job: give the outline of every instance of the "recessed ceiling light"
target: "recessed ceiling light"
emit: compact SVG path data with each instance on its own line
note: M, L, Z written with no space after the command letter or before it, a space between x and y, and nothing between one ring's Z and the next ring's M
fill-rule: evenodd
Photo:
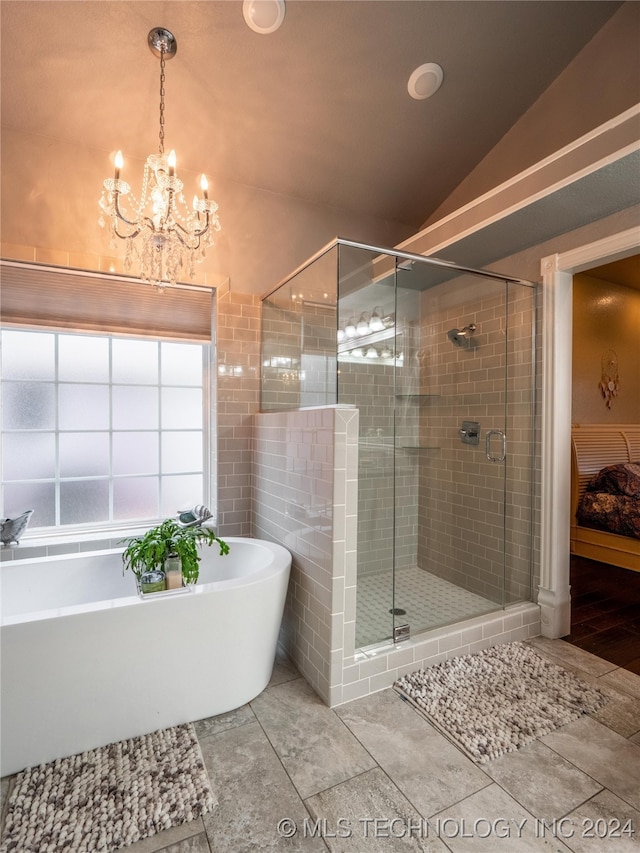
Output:
M415 69L411 75L408 82L408 91L412 98L419 100L427 99L433 95L441 86L443 79L443 70L437 63L426 63Z
M246 23L254 32L261 34L268 34L277 30L281 25L285 16L285 0L244 0L243 5L243 16Z

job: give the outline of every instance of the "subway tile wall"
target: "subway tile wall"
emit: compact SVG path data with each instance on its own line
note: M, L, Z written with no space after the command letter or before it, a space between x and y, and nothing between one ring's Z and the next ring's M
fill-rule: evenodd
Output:
M438 445L438 450L422 456L419 491L420 519L418 565L468 590L501 603L531 598L532 470L533 436L532 335L536 293L529 288L509 285L509 292L503 284L482 285L471 281L445 293L443 286L424 293L421 315L426 318L422 328L423 346L426 356L421 385L426 395L420 403L422 443ZM506 430L508 445L507 464L488 461L485 451L488 430ZM475 322L477 327L470 348L457 348L447 339L447 330ZM458 432L464 420L480 423L480 443L476 446L462 444ZM501 452L501 437L493 436L490 449L494 456Z
M252 486L252 444L253 416L260 406L260 325L261 301L258 296L218 289L216 296L215 319L215 337L217 372L215 387L217 438L213 452L212 471L217 471L217 529L221 536L251 536Z
M357 543L355 521L357 514L357 456L358 412L352 408L323 407L302 411L256 414L254 431L255 498L254 513L254 536L281 542L292 554L292 568L283 627L282 644L303 674L326 703L331 703L335 687L341 684L345 644L353 655L355 640L355 558Z
M255 418L255 535L280 542L291 550L293 563L282 634L282 645L323 700L332 707L392 685L399 676L459 654L467 654L500 643L529 638L540 634L539 606L531 603L517 604L493 614L417 635L405 642L366 653L356 650L355 640L358 485L358 410L338 406L305 411L257 414Z
M336 318L335 307L294 300L285 307L274 304L268 299L263 306L262 390L261 409L265 411L334 404L336 400L337 361L336 356Z
M414 448L418 441L419 418L417 408L399 402L395 395L396 380L393 366L370 363L357 363L342 361L340 365L338 388L340 402L355 405L360 414L358 513L358 575L392 570L394 563L397 568L415 565L419 522L417 500L420 457ZM412 368L405 366L396 370L406 373Z

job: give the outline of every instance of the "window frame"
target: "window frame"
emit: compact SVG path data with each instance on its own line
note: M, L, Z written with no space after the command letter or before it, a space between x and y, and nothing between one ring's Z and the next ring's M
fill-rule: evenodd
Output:
M146 476L159 479L158 510L162 511L162 476L168 476L161 471L161 441L158 448L159 468L157 473L146 475L113 475L113 435L122 430L114 430L112 416L112 396L114 386L129 384L113 382L112 340L117 339L152 341L158 344L158 382L150 386L158 389L159 405L162 387L195 388L200 386L162 384L161 361L162 343L198 346L202 349L202 502L210 508L213 494L212 471L212 457L214 418L212 410L214 367L213 361L215 348L212 341L181 339L177 337L103 330L73 329L65 327L18 324L2 322L1 330L31 333L49 333L56 336L54 357L55 363L54 378L50 381L55 385L56 415L54 428L41 430L55 435L55 476L51 478L16 479L9 482L54 483L56 520L60 521L60 484L70 480L81 481L82 477L60 478L60 435L71 432L86 432L90 434L92 430L59 430L59 385L86 384L99 384L108 388L109 400L109 427L98 431L108 433L109 451L109 470L107 475L89 476L85 480L100 480L108 482L109 500L109 514L113 516L113 496L114 482L136 476ZM109 341L109 358L108 381L101 383L73 382L59 379L59 336L104 337ZM113 538L130 534L149 528L167 516L160 516L139 519L111 519L70 524L59 524L28 528L21 539L23 543L33 540L74 541L96 538ZM3 424L1 435L3 443L5 434L24 434L29 431L16 429L5 430ZM0 485L3 511L5 481L4 476ZM161 437L163 432L161 420L154 431ZM3 374L1 382L29 381L6 379ZM174 428L166 432L181 431Z

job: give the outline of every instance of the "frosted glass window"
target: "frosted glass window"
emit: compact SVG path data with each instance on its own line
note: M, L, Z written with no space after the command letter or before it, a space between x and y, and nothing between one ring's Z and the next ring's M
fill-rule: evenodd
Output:
M171 388L162 388L162 429L171 429L200 428L202 423L202 408L203 404L202 393L201 389Z
M193 345L162 342L161 347L162 381L164 385L202 385L203 377L203 362L202 347L198 345Z
M51 383L29 382L5 382L3 386L3 429L15 430L55 429L56 423L55 386Z
M210 502L203 474L208 453L208 432L202 384L209 349L199 344L118 337L100 334L14 329L1 329L0 338L4 353L1 461L0 517L13 517L30 508L35 511L28 529L98 524L104 527L128 520L155 523L161 516L173 515L178 507Z
M112 339L112 381L116 383L139 384L158 384L158 342L130 339Z
M158 388L135 386L114 386L112 396L113 413L112 418L112 427L117 430L138 429L157 429L159 425L158 400Z
M113 432L113 475L149 474L159 473L159 434L155 432Z
M162 473L168 473L189 472L202 470L203 462L202 432L163 432L162 437Z
M59 430L97 430L109 428L109 387L105 385L77 384L59 385Z
M59 437L60 474L62 478L77 477L108 475L110 458L109 447L109 432L104 432L88 433L61 433Z
M4 379L52 380L55 375L55 335L51 333L44 333L3 330L1 335L2 345L2 373Z
M109 484L107 480L90 480L86 481L64 481L60 483L60 524L85 524L89 522L101 522L109 517Z
M3 459L3 475L6 480L12 480L51 479L55 477L56 470L55 461L55 433L9 433L4 436L2 453Z
M126 478L122 480L114 480L113 492L114 496L114 506L113 510L114 518L119 520L141 518L154 518L158 516L159 508L159 479L154 477L146 478Z
M109 382L109 338L94 336L67 335L59 335L58 368L58 378L62 381L97 382Z
M30 508L34 510L29 523L29 531L35 527L48 527L56 524L55 506L56 484L52 482L48 483L35 483L8 483L4 485L4 504L3 517L14 518Z
M166 476L161 478L161 488L162 492L161 511L162 516L172 516L181 510L191 508L196 505L203 503L203 477L199 475L181 475L177 476Z

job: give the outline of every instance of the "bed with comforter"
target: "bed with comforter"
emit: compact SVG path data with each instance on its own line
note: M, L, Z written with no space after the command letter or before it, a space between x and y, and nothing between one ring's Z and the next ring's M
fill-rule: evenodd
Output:
M573 554L640 572L640 425L575 425L572 429L572 507L571 550Z

